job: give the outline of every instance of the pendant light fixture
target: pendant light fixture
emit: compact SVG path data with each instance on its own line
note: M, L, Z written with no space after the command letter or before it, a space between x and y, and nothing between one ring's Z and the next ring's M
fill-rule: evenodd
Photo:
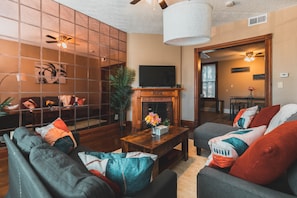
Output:
M163 12L163 42L166 44L178 46L184 46L195 45L205 43L210 41L211 28L212 12L212 6L208 3L204 1L198 0L188 0L179 2L167 7Z

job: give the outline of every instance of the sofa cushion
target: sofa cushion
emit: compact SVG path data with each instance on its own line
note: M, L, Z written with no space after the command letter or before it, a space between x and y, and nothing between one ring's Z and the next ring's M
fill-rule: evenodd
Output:
M297 158L296 152L297 148L296 139L297 141L297 121L291 121L283 124L276 128L268 134L261 137L254 143L250 147L244 154L237 159L232 167L231 166L230 174L255 183L260 184L267 184L278 178L282 174L287 170L287 169Z
M61 95L57 97L59 98L59 99L62 103L64 107L72 106L75 102L75 97L72 95Z
M122 153L113 153L91 152L80 152L79 156L88 169L89 170L96 170L120 186L122 194L126 196L132 196L146 187L150 182L154 161L157 157L156 155L145 153L140 152Z
M71 152L75 147L76 149L77 144L74 138L72 133L68 128L64 121L60 118L57 118L57 119L48 125L43 127L37 127L35 128L36 132L40 134L46 142L47 142L51 145L56 147L60 150L66 153L67 153Z
M29 99L25 101L21 104L26 108L29 109L32 111L33 109L38 107L37 103L32 99Z
M43 107L58 106L60 106L60 102L58 97L56 96L47 96L43 97Z
M214 167L226 168L231 167L235 160L244 153L249 146L256 140L263 135L266 129L266 126L262 126L253 128L245 129L238 129L240 130L230 132L224 135L213 138L209 140L209 146L211 150L211 153L206 163L206 165Z
M273 106L265 107L260 110L259 113L257 113L251 122L249 127L255 127L265 125L268 127L269 124L274 115L280 110L280 105L275 105Z
M75 97L77 98L75 99L78 106L79 105L80 107L80 105L84 105L86 99L84 98Z
M102 180L97 177L92 175L86 168L78 163L72 159L66 154L47 144L42 144L33 148L30 153L29 158L31 164L45 185L53 196L54 197L68 198L79 197L83 198L88 197L102 197L103 194L105 198L106 197L114 197L114 193L106 183Z
M287 104L283 106L282 106L275 116L272 118L265 133L266 134L270 132L277 127L282 124L289 118L294 114L297 112L297 104Z
M43 143L42 139L41 137L36 135L32 132L30 132L27 128L23 127L19 127L15 129L13 136L15 142L22 152L27 155L29 154L32 148Z
M252 107L244 109L241 109L238 114L235 118L233 124L234 127L243 128L248 128L252 120L257 112L258 108L258 106L257 105Z
M297 161L291 166L290 167L288 171L288 182L291 189L294 194L297 195L297 184L296 186L297 182Z

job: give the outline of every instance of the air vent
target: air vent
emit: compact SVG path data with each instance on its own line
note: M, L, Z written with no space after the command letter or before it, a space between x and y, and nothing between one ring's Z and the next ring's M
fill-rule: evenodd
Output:
M248 20L248 26L259 25L257 24L267 23L267 14L262 14L264 15L260 15L255 17L250 17Z

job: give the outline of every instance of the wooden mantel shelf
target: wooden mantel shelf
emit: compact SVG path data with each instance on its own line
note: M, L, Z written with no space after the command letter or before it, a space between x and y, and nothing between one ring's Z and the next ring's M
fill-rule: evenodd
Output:
M145 102L172 102L173 112L173 121L170 123L175 126L180 126L180 94L181 90L184 90L181 88L133 88L134 92L132 98L132 131L138 131L142 129L142 124L143 120L142 115L142 103Z

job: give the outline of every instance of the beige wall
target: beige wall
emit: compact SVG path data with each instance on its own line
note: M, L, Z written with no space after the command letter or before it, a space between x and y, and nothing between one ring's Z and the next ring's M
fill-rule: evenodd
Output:
M247 20L244 20L212 28L212 37L211 42L200 46L182 47L182 51L180 55L180 48L167 46L163 44L161 35L148 35L128 34L128 66L136 69L139 64L160 64L169 61L176 62L181 71L177 74L184 90L182 94L182 120L194 121L194 47L206 46L263 35L273 33L273 38L272 42L273 48L273 58L272 62L273 68L273 83L272 81L273 91L272 96L273 100L273 104L297 103L297 93L294 88L297 83L297 55L297 6L268 14L268 23L249 27L247 25ZM289 72L289 78L279 78L280 72ZM278 82L283 82L284 88L277 87ZM138 78L134 85L138 87Z
M175 65L177 74L176 77L176 82L179 83L181 82L180 73L180 68L181 58L180 60L181 47L176 47L163 44L163 35L136 34L128 34L127 39L127 54L128 52L127 61L127 66L136 70L136 79L134 83L133 82L133 87L139 87L138 65Z
M139 80L138 69L139 65L176 65L176 83L181 85L181 47L176 47L163 44L163 35L137 34L127 34L127 66L135 70L136 74L135 80L132 86L135 87L139 87ZM127 119L131 121L131 112L129 112Z

